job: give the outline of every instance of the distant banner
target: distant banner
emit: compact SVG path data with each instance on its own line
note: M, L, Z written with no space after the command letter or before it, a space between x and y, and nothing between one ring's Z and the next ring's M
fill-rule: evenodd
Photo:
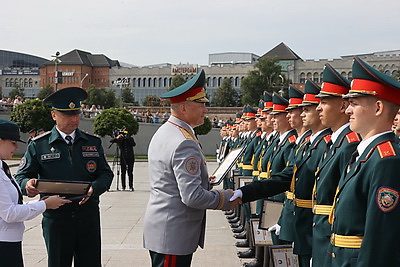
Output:
M179 65L172 65L171 70L171 74L174 75L178 74L185 75L193 75L197 74L198 70L198 65L194 64L190 64L183 65L185 64L181 64Z
M3 75L38 75L40 74L39 70L0 70L0 74Z

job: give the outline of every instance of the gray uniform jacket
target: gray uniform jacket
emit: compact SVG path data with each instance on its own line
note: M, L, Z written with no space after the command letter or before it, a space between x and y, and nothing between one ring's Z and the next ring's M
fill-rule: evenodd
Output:
M209 190L209 178L205 158L197 140L190 126L172 115L168 121L157 130L150 143L148 153L150 187L150 196L144 221L144 231L143 242L146 249L164 254L179 255L187 255L195 252L198 246L203 248L204 244L206 209L219 209L228 210L230 194L226 191Z

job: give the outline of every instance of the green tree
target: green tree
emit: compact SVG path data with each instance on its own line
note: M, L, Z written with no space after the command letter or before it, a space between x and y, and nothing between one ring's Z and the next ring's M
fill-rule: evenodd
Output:
M19 96L23 98L24 98L25 94L24 96L24 88L23 88L19 85L18 84L14 86L14 87L9 93L8 97L12 99L12 100L15 99L15 96Z
M172 91L171 90L176 88L180 86L186 82L185 78L180 74L176 74L178 75L175 75L172 79L171 85L169 86L168 91Z
M109 108L117 106L116 105L116 100L115 93L113 89L109 89L107 90L104 88L97 88L96 89L94 85L91 85L88 89L87 94L88 92L88 96L87 98L83 103L89 106L96 105L104 106L105 108Z
M95 117L94 122L94 133L103 137L107 135L112 136L113 132L117 129L125 128L128 132L129 135L136 134L139 129L139 125L132 114L128 110L121 108L111 108L106 110L105 110Z
M51 94L55 91L53 87L49 85L45 85L38 93L37 98L41 99L41 100L45 98Z
M132 92L130 88L127 87L122 89L122 102L125 103L129 103L134 105L138 105Z
M215 94L212 102L212 106L221 107L232 107L241 106L240 99L238 92L234 89L232 87L232 83L230 78L224 78L222 84L217 90Z
M281 66L277 63L280 61L276 58L270 58L262 58L255 66L255 70L250 71L247 76L243 79L242 84L243 91L242 102L244 104L248 104L253 106L257 105L260 98L262 97L263 91L273 92L273 87L274 83L280 84L281 80L279 76L281 73Z
M25 133L32 129L37 129L41 128L46 131L50 130L54 126L54 122L51 115L51 106L38 99L31 100L27 100L23 103L15 107L11 113L10 119L20 126L21 131Z
M148 95L144 98L143 102L143 106L161 106L161 101L159 97L155 95Z
M195 133L198 135L204 135L208 134L211 130L212 128L212 124L209 118L208 117L204 117L204 122L203 124L199 126L194 128Z

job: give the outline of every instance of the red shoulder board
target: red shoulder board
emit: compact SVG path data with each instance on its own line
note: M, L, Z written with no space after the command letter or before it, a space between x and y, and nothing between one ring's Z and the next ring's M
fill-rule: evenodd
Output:
M346 135L346 136L348 143L358 142L361 141L361 140L356 132L351 132Z
M256 133L256 136L261 136L262 134L262 132L260 131Z
M331 139L331 134L329 134L323 137L323 138L326 143L328 143Z
M305 137L305 140L308 141L309 141L309 140L311 136L312 135L309 135Z
M391 156L395 156L396 154L392 145L390 141L388 141L377 145L377 148L381 158L383 158Z
M296 137L297 136L293 135L288 138L288 139L290 143L292 143L296 142Z

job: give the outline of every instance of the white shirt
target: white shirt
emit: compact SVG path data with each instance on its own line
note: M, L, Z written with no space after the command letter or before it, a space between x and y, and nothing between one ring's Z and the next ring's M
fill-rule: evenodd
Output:
M18 204L18 193L16 187L12 183L10 179L3 170L3 161L0 161L0 241L17 242L22 241L24 229L25 231L24 221L32 219L42 213L46 210L46 205L44 201L38 201L26 204Z

